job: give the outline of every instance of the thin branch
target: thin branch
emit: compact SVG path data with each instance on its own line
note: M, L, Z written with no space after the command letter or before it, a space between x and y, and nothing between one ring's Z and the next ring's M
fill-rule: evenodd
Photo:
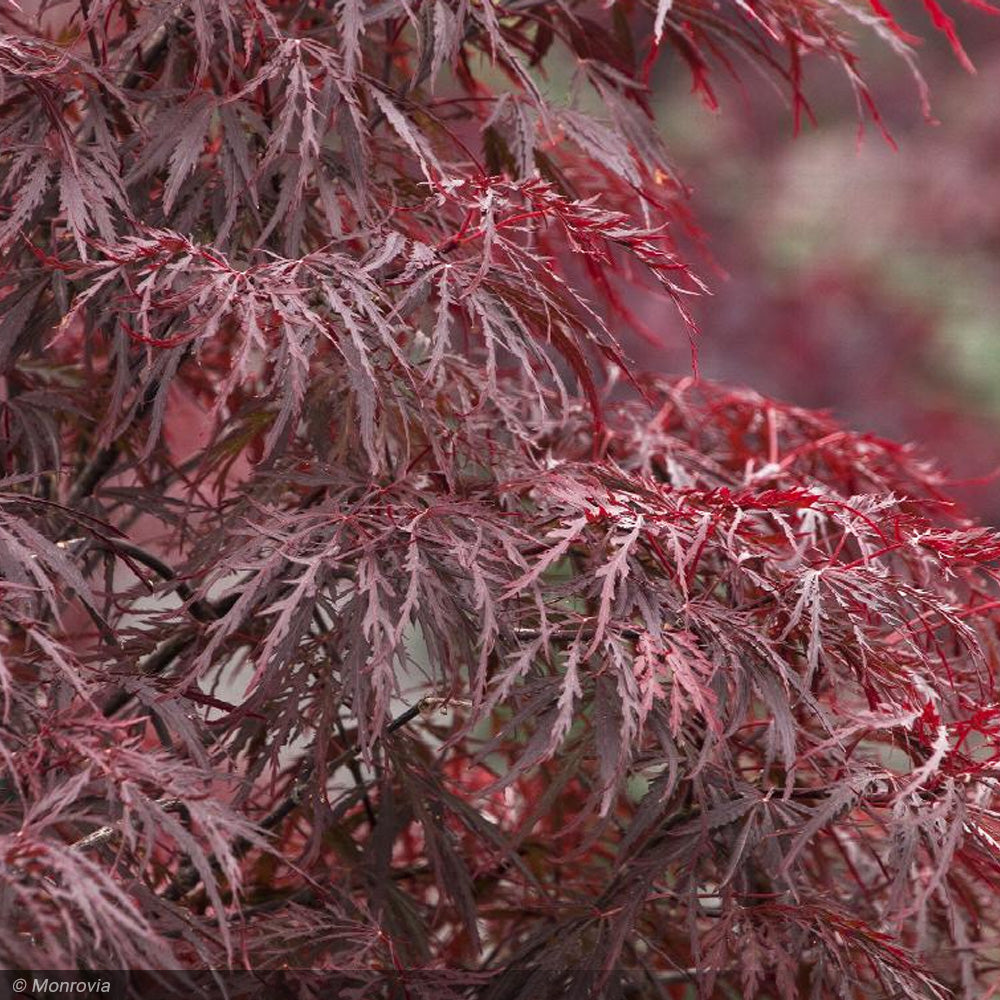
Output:
M102 846L110 841L120 832L119 824L108 824L81 838L70 845L72 850L84 851L93 849ZM157 804L166 812L175 812L184 810L185 806L182 800L175 798L158 800Z
M206 623L219 620L222 615L211 603L195 598L194 592L184 581L179 579L176 571L157 556L132 543L115 539L108 542L108 546L115 552L121 552L152 570L164 580L176 583L174 588L184 601L189 602L192 615L199 620Z
M99 67L103 61L101 57L100 49L93 31L93 26L91 23L89 0L80 0L80 5L86 27L86 33L90 50L95 66Z

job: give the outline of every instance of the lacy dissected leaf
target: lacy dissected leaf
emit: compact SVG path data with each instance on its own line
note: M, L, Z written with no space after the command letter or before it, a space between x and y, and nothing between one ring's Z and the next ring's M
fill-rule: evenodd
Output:
M983 997L993 984L1000 881L997 537L953 510L941 475L911 449L841 428L828 417L692 378L645 379L627 358L633 338L694 334L690 300L706 289L687 261L686 184L654 119L653 73L683 77L714 107L717 75L757 64L789 90L796 118L809 113L804 70L818 55L840 64L865 116L878 117L854 52L854 32L872 32L912 66L912 38L882 2L815 0L593 2L118 0L22 4L0 11L0 956L13 968L281 970L284 985L315 992L308 970L337 971L318 988L431 996ZM922 6L963 62L952 2Z

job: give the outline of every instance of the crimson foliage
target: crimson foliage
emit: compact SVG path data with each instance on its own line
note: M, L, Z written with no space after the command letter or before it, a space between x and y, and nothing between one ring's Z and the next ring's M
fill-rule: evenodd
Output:
M439 974L410 981L409 996L562 997L573 969L604 995L664 997L981 997L996 970L1000 871L997 537L953 515L934 470L907 448L843 430L822 416L691 378L665 382L631 372L615 334L628 335L635 296L658 294L678 308L702 287L678 256L667 226L685 225L682 193L651 120L648 77L657 59L671 59L712 102L711 65L735 71L745 55L788 84L796 113L809 112L799 79L803 62L825 54L843 65L864 113L877 117L843 26L873 30L912 65L908 37L878 0L575 2L183 0L86 0L2 10L0 357L2 361L0 848L0 960L21 968L333 969L359 987L405 969ZM924 0L933 21L963 53L944 9ZM562 98L545 69L570 76Z

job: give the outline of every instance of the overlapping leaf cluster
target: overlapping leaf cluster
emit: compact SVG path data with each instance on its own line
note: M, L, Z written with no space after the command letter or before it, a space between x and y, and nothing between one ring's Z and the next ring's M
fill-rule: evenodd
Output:
M709 70L749 54L787 83L800 112L803 57L826 54L843 65L863 107L875 114L844 27L872 28L909 61L908 38L882 6L815 0L710 3L396 2L280 3L261 0L95 1L4 9L0 51L0 362L3 368L0 558L3 646L0 664L0 958L19 967L336 969L357 986L409 969L413 995L560 996L575 988L647 996L979 996L994 972L999 881L996 537L953 516L933 470L904 449L742 391L641 379L624 361L635 295L662 295L666 326L702 287L678 255L671 233L684 223L682 192L651 119L649 78L659 59L689 68L696 90L715 101ZM932 19L960 49L947 13L927 0ZM566 96L557 98L548 70L570 73Z

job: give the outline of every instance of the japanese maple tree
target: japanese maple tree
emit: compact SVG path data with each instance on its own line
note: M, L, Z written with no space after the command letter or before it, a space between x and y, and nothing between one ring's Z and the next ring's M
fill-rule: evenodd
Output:
M18 969L273 969L305 989L314 969L355 997L400 987L406 997L983 997L1000 970L999 538L954 513L936 469L910 448L845 430L824 416L698 379L643 376L627 362L630 341L691 327L685 303L704 288L675 242L694 227L651 109L651 72L685 74L710 104L716 75L758 65L788 89L795 119L810 115L801 73L822 56L841 64L864 117L880 123L849 34L874 32L915 70L910 37L880 0L330 0L92 0L0 7L0 460L0 962ZM924 0L930 19L967 63L948 11ZM663 330L646 330L633 306L659 295Z

